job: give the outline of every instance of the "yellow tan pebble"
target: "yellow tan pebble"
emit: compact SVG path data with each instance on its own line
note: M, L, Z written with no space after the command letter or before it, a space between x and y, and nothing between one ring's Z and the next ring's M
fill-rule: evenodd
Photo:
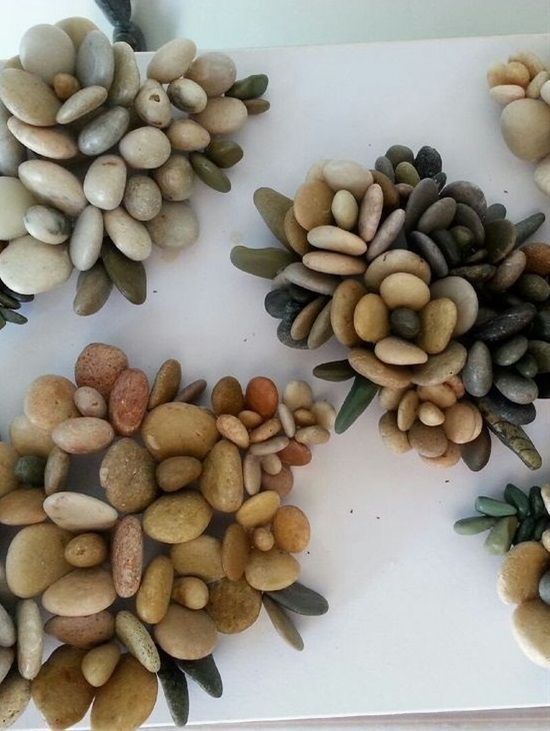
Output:
M415 390L409 390L404 395L399 404L397 411L397 425L401 432L407 432L410 428L416 419L419 405L419 399Z
M429 401L423 401L418 408L418 419L424 424L428 426L437 426L442 424L445 420L445 414L437 405Z
M145 570L136 598L136 611L139 618L147 624L156 624L162 620L167 611L171 596L174 577L174 570L170 559L162 555L154 557Z
M207 584L202 580L196 577L189 576L176 579L172 591L172 599L181 605L189 609L196 610L202 609L207 605L209 598L209 592Z

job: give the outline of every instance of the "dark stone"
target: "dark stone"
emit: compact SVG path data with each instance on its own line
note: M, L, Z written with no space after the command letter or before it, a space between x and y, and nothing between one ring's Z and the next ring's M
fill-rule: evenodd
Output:
M513 306L480 326L476 326L473 334L479 339L490 342L497 342L511 337L519 333L530 324L536 314L536 308L530 302Z
M396 335L405 339L412 339L416 337L420 331L420 319L416 311L406 308L397 308L391 312L390 319L392 332Z
M528 339L524 336L520 335L515 337L499 346L494 352L493 357L496 364L503 367L512 365L521 359L527 351L528 345Z
M482 222L475 210L466 204L458 202L456 208L455 216L453 221L454 225L459 225L464 226L472 232L475 241L479 246L483 245L485 238L485 230Z
M433 176L433 179L437 186L440 193L445 186L447 181L447 176L444 172L440 172Z
M469 264L471 265L454 268L450 272L451 275L460 276L466 279L472 283L481 283L487 281L492 278L496 270L495 265L485 264Z
M468 181L455 181L445 187L441 192L443 196L448 196L452 197L459 203L464 203L474 209L482 221L484 221L487 208L487 204L485 196L482 190L475 184Z
M389 159L394 169L402 162L407 162L413 165L414 159L414 155L411 149L407 146L396 144L398 145L393 145L385 152L385 157Z
M381 156L376 159L375 164L375 170L380 172L387 176L392 183L395 182L395 175L394 168L390 160L385 156Z
M530 273L524 273L518 280L515 286L517 293L526 300L531 302L538 303L546 301L550 295L550 284L541 275Z
M487 208L485 219L485 223L495 220L502 219L506 217L507 209L503 204L499 203L494 203Z
M410 236L413 247L429 264L435 278L442 278L448 275L448 264L443 254L435 242L428 236L420 232L414 231Z
M271 291L265 296L264 302L264 306L267 313L274 318L281 319L285 314L287 304L292 300L292 297L289 288L284 287L278 288Z
M516 229L514 225L507 219L498 219L485 224L485 245L488 251L489 259L490 263L497 263L503 260L515 247L517 238Z
M461 375L466 391L473 396L478 397L483 397L490 391L493 380L493 375L492 360L490 350L484 342L480 341L476 341L469 349L467 360Z
M431 178L442 171L442 159L440 154L435 148L428 146L423 146L418 152L414 161L414 164L421 178Z
M545 214L541 212L538 212L522 220L515 224L517 245L521 244L537 231L540 226L545 222Z
M532 328L530 334L535 338L547 341L550 341L550 310L544 310L538 312L532 323Z
M536 359L533 354L527 353L515 364L515 368L520 374L526 378L534 378L538 373L538 364Z
M533 379L524 377L510 369L503 369L497 373L494 379L494 385L508 400L516 404L524 405L534 402L538 395L538 387Z
M456 267L461 261L461 253L460 248L450 231L446 230L440 230L432 232L432 237L442 253L450 268L451 267Z
M405 222L404 227L406 231L412 231L416 226L423 213L434 203L438 200L438 191L437 186L432 179L427 178L420 181L415 187L407 200Z
M480 406L486 405L487 409L495 414L502 419L516 425L525 425L533 422L536 417L536 412L534 404L528 404L522 405L513 403L503 395L494 387L487 396L480 400Z

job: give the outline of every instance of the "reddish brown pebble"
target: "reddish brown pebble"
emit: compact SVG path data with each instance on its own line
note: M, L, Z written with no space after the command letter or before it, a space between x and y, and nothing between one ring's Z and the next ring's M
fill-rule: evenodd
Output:
M526 245L521 249L526 256L526 264L525 271L531 273L539 274L541 276L547 276L550 272L550 245L545 243L538 243L534 242Z
M139 430L146 411L149 398L149 386L147 378L144 372L138 369L126 369L118 377L111 391L109 403L109 414L110 420L117 433L124 436L130 436Z
M282 499L289 494L293 486L293 474L289 467L283 464L281 471L276 475L271 475L262 471L261 484L262 489L276 491Z
M245 396L246 408L255 411L265 419L273 416L278 406L279 398L277 387L271 379L259 376L250 380L247 386Z
M112 541L111 558L113 579L116 591L119 596L127 598L133 596L138 591L141 580L143 561L143 535L140 520L134 516L126 516L119 522L115 528Z
M213 389L211 397L212 409L216 415L225 414L237 415L243 409L244 401L241 385L237 379L231 376L226 376L218 381Z
M277 454L282 462L288 465L297 466L303 466L309 464L312 458L311 450L306 445L298 443L293 438L287 446Z
M118 347L100 343L91 343L80 353L75 365L75 381L78 386L90 386L96 389L107 399L120 373L129 367L126 355Z
M104 610L95 614L81 617L70 617L54 616L46 622L44 629L46 633L54 637L60 642L84 649L89 649L111 639L114 633L114 616L109 612Z

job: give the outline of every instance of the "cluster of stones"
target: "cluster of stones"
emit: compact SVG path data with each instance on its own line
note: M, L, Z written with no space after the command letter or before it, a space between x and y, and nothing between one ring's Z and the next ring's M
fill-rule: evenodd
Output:
M218 191L227 192L232 187L225 171L244 156L241 147L229 138L243 126L250 115L267 111L270 103L260 98L269 84L266 75L254 75L238 81L234 61L224 53L214 52L196 56L196 45L189 39L175 39L156 51L147 68L147 79L142 83L133 49L125 42L112 43L88 20L71 18L54 25L32 26L21 39L18 56L6 62L0 74L0 197L3 212L0 219L0 282L21 295L35 295L63 284L76 268L80 273L73 309L80 315L94 314L106 303L114 284L131 303L142 304L146 297L146 276L143 262L152 254L153 246L178 251L196 242L200 225L189 201L197 178ZM1 310L0 323L22 320ZM0 307L10 307L11 293L0 296Z
M130 367L125 353L113 346L97 343L87 346L76 360L74 381L52 374L37 378L26 391L23 414L10 424L10 442L0 442L0 525L17 529L9 544L0 584L0 722L4 728L17 718L32 697L49 726L62 729L77 723L91 706L92 729L134 729L146 721L157 699L157 674L177 726L188 720L187 674L215 696L221 695L221 680L211 655L220 635L242 632L256 621L263 605L279 635L299 651L304 643L286 610L314 616L328 611L325 599L297 582L300 566L294 555L307 549L310 537L309 519L297 506L280 504L293 488L292 466L306 465L312 458L310 446L328 441L336 412L326 401L315 401L308 383L292 380L280 395L273 381L262 376L251 379L244 392L236 378L224 377L213 387L210 409L196 405L207 384L199 379L180 389L181 364L173 358L162 363L151 388L145 372ZM99 479L104 499L74 489L75 476L69 473L74 460L100 454ZM63 644L42 664L44 631ZM144 566L144 543L150 539L157 548L156 555ZM43 626L42 610L52 615Z
M333 336L348 350L347 359L353 373L387 392L382 400L393 405L386 410L396 413L403 397L402 414L385 414L379 428L386 442L400 453L415 445L422 456L439 464L453 464L461 456L474 471L483 468L490 457L491 441L480 417L532 470L540 466L540 456L521 427L535 418L534 399L547 394L550 350L547 308L549 302L550 244L525 242L546 219L541 212L515 224L506 218L506 208L499 203L488 206L482 190L470 181L447 183L438 151L425 146L416 153L402 145L393 145L370 169L351 161L324 161L314 164L293 200L265 187L255 192L255 204L266 223L285 248L252 249L241 246L232 249L232 263L247 272L273 280L273 287L264 300L267 313L280 320L277 336L286 346L317 349ZM358 415L372 398L372 391L355 387L355 397L343 405ZM425 388L442 387L435 401L423 395ZM329 380L344 380L351 375L344 366L341 376ZM468 413L468 418L457 433L454 426ZM448 422L441 410L452 408ZM353 421L343 417L347 427Z
M528 495L510 483L504 491L503 501L482 496L477 499L475 507L480 516L459 520L455 525L455 530L461 535L471 535L491 529L484 544L491 554L505 554L497 579L497 591L500 598L505 604L516 606L513 616L513 634L520 648L531 661L547 669L550 665L550 485L532 487Z
M504 106L501 116L501 128L504 139L512 153L521 159L537 163L534 175L535 184L546 194L550 196L550 66L546 66L536 54L528 51L523 51L510 56L507 63L499 62L493 63L488 70L487 75L491 98Z

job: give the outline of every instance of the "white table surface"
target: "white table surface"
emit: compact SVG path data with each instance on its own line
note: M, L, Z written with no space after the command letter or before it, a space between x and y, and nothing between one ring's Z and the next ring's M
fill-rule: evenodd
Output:
M101 313L87 320L72 315L73 285L43 296L28 309L30 321L24 328L8 327L1 333L0 433L5 434L10 420L20 412L24 387L45 371L70 375L76 355L90 341L112 342L126 350L133 364L153 375L158 364L170 355L182 359L185 381L205 376L211 384L229 372L243 380L263 373L282 383L293 377L307 377L315 363L343 356L335 344L309 354L288 350L275 340L276 323L262 310L267 284L231 268L228 256L233 244L270 245L273 241L251 204L252 192L264 184L292 195L312 161L326 157L354 159L369 164L391 144L432 145L440 150L449 179L470 179L481 185L490 201L504 201L513 220L550 207L547 199L534 187L531 167L510 156L498 130L498 110L486 94L485 70L489 62L524 47L550 56L549 36L515 37L240 51L233 52L241 76L261 71L270 74L271 112L250 122L238 137L245 149L245 160L230 172L234 191L225 197L198 185L194 201L202 224L201 242L168 263L159 251L148 264L150 294L144 307L131 307L116 293ZM511 609L500 604L494 589L500 559L484 554L479 537L463 538L452 533L453 520L471 513L476 494L497 494L508 480L523 486L544 482L549 472L547 463L535 476L498 443L488 469L476 475L460 465L448 471L430 470L411 454L396 459L387 453L377 438L378 406L374 406L351 431L316 449L312 465L297 472L292 500L308 513L314 530L309 552L301 557L303 582L327 595L332 611L322 618L297 618L307 648L299 655L280 642L263 616L246 634L221 638L215 655L226 686L222 700L212 700L191 684L191 719L193 723L243 722L542 706L550 704L548 673L530 663L517 648L510 632ZM541 402L536 425L528 428L545 455L550 409ZM347 385L317 383L316 394L341 403ZM160 699L149 723L169 726L168 712ZM41 727L37 713L30 708L15 727ZM549 224L536 238L549 240Z

